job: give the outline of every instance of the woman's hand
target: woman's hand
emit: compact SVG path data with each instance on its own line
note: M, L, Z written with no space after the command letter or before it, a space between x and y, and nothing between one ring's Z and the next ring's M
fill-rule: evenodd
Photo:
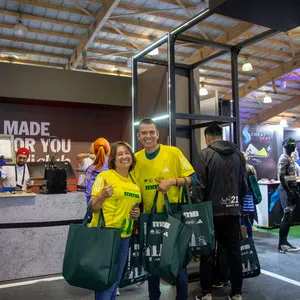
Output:
M134 219L138 219L140 215L140 209L138 205L139 204L137 204L133 206L130 212L130 216Z
M107 198L111 197L113 194L113 187L107 183L106 179L102 179L104 180L104 186L100 194L100 196L104 201Z

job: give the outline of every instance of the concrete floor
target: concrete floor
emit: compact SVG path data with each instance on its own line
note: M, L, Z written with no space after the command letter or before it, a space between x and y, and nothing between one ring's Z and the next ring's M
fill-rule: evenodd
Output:
M291 253L281 254L277 252L278 235L270 233L256 232L254 238L261 265L262 273L259 277L244 280L243 287L243 300L300 300L300 273L299 269L300 261L300 253ZM17 286L7 286L8 282L0 284L0 300L51 300L94 300L94 293L90 291L70 286L62 279L51 281L44 281L33 284ZM133 286L121 289L121 295L116 299L125 300L130 300L135 299L144 300L148 300L147 282L137 288ZM162 281L161 286L162 295L160 300L175 300L175 291L174 287ZM230 291L230 286L213 292L213 300L225 300ZM189 283L189 291L190 299L193 299L195 294L200 291L200 286L198 281ZM296 239L290 238L290 242L300 246L300 239ZM194 264L189 269L189 271L196 271L199 267ZM283 276L278 278L278 275Z

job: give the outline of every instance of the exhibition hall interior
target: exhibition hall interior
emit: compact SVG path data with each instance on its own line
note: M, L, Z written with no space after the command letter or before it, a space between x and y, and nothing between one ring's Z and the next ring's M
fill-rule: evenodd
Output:
M231 294L230 275L226 253L220 258L217 249L214 258L222 264L222 274L230 277L214 283L209 297L203 299L199 269L204 241L191 234L185 258L188 276L188 298L176 297L176 283L167 276L160 277L161 300L221 299L268 300L300 300L300 135L300 0L254 0L250 1L230 0L0 0L0 300L7 300L93 300L101 300L82 274L80 284L67 278L67 251L73 225L91 232L86 183L88 166L97 164L96 141L101 136L112 144L122 140L130 145L134 153L146 148L140 137L140 121L147 116L156 122L158 144L178 147L196 172L199 153L208 147L206 127L216 124L222 129L222 139L233 142L243 154L254 172L248 183L252 190L253 210L249 216L251 234L241 225L241 251L243 274L243 284L240 299ZM137 245L132 242L126 264L127 269L137 254L144 273L141 277L139 266L124 282L125 270L118 290L117 299L149 299L147 278L153 273L144 258L147 254L144 238ZM178 206L190 205L197 196L194 181L178 183L178 175L173 184L183 196L178 196ZM289 223L288 240L291 247L281 248L280 239L287 217ZM290 198L290 181L293 180L293 203L284 206L282 188ZM161 222L165 228L160 251L150 254L162 261L164 240L168 235L166 223ZM171 216L171 210L166 206L164 212L160 213L153 209L150 214ZM176 220L183 226L185 214L180 207L180 216ZM283 158L293 165L293 174L289 173L287 165L282 162ZM142 228L137 219L131 216L131 223ZM154 186L158 187L163 177L159 174ZM108 159L108 169L115 169L114 164ZM283 175L278 171L283 164L286 168ZM13 178L14 184L8 184L9 173ZM85 166L82 160L90 157L90 162Z

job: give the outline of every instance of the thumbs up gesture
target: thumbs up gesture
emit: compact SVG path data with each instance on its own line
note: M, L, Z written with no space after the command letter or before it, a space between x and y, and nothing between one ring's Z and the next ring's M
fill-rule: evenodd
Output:
M101 193L101 198L104 199L111 197L113 194L113 187L107 183L106 179L104 178L103 177L104 182L104 186Z

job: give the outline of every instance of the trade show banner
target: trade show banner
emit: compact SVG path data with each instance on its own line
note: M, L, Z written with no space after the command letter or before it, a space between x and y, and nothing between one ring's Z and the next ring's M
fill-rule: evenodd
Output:
M265 125L245 125L242 129L242 148L247 154L249 159L249 163L255 167L257 174L258 179L264 178L273 179L277 179L277 163L278 159L282 152L282 146L281 146L283 135L283 130L280 128L276 128L271 126Z
M130 131L131 121L130 117L131 111L129 107L114 106L94 105L65 104L57 102L45 102L21 100L8 102L0 100L0 134L13 135L14 139L14 148L25 147L31 151L29 162L48 162L52 156L57 161L69 161L74 169L79 168L75 157L79 153L88 153L91 144L97 137L105 137L110 142L114 142L120 140L131 142Z

